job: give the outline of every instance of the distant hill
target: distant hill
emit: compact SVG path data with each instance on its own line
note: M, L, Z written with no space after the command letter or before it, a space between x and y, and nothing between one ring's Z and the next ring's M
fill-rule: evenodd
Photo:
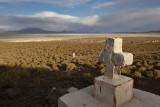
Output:
M160 33L160 30L156 30L154 31L150 31L138 32L115 32L118 33Z
M67 30L61 31L50 31L44 30L40 28L25 28L25 29L14 31L8 31L1 29L0 30L0 34L48 34L61 33L76 33L73 31L65 31Z
M9 31L1 29L0 30L0 34L60 34L75 33L105 33L103 32L88 32L90 31L86 32L82 32L68 31L67 30L61 31L50 31L39 28L34 28L30 27L28 28L27 28L15 31ZM156 30L158 31L153 31L139 32L109 32L112 33L160 33L160 30Z
M14 32L18 33L25 33L23 34L30 33L35 33L33 34L38 33L43 33L52 32L50 31L46 31L42 29L38 28L27 28L20 30ZM54 33L55 33L55 32L54 31Z
M6 32L6 30L0 29L0 33L2 33Z
M150 31L146 33L160 33L160 30L156 30L158 31Z
M60 32L56 31L49 31L38 28L26 28L21 30L15 31L14 30L15 33L22 34L47 34L60 33L75 33L72 31L58 31Z

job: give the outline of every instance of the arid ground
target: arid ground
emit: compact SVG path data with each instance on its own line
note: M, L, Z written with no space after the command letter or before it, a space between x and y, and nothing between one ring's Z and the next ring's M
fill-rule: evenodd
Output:
M103 50L105 47L105 41L106 37L123 37L123 52L129 52L134 54L134 61L132 65L126 67L122 67L122 74L134 78L134 88L141 89L155 94L160 95L160 34L135 34L114 34L80 35L82 34L76 35L24 35L21 37L22 35L15 36L15 35L0 36L0 101L0 106L5 107L57 107L57 102L59 97L67 93L67 88L72 87L76 88L81 89L88 86L93 84L94 77L105 74L104 64L98 62L98 56L97 54L99 50ZM56 89L48 96L49 92L54 88ZM76 56L74 59L71 55L75 52Z

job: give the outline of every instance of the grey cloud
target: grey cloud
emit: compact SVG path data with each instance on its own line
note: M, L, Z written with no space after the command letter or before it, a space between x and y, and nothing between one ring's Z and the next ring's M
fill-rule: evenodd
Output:
M66 30L84 32L128 32L143 31L160 30L160 20L159 22L160 16L160 8L152 8L148 9L135 9L131 11L122 12L118 13L115 13L111 15L96 16L92 16L85 18L70 18L50 17L35 17L34 15L28 16L11 16L0 15L0 28L9 29L14 30L21 29L29 27L34 27L41 28L47 30L52 30L59 31Z
M97 29L98 27L99 29L99 31L116 32L124 32L129 31L127 32L142 31L159 30L160 30L160 20L159 22L160 16L160 12L159 14L160 8L152 8L150 9L135 9L131 11L117 13L107 16L102 16L98 23Z
M76 19L78 20L72 19L68 19L56 17L44 17L46 18L42 17L28 16L12 16L0 15L1 20L0 21L0 26L10 26L9 29L12 30L16 30L25 28L30 27L34 27L41 28L47 30L53 30L55 31L70 30L83 32L81 31L87 31L88 28L89 30L92 25L84 24L83 21L84 20L86 19ZM71 21L74 20L76 21ZM81 22L82 20L82 24Z

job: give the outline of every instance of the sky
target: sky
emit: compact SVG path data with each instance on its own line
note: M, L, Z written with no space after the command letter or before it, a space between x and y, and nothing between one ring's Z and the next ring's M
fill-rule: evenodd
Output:
M63 30L79 32L97 32L101 33L112 32L136 32L153 31L160 30L160 0L0 0L0 29L9 30L18 30L30 27L35 28L41 28L45 30L56 31L63 31Z

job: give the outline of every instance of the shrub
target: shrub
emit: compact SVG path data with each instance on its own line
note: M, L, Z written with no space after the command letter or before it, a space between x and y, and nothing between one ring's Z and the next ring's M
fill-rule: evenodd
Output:
M132 65L132 69L136 69L136 66L134 65Z
M148 65L147 68L149 70L153 69L154 66L152 65Z
M58 70L59 68L58 69L57 64L53 63L52 64L52 69L54 70Z
M35 77L34 79L33 77L33 83L31 85L32 87L37 88L38 84L39 86L40 84L43 80L43 79L39 77Z
M81 63L80 59L76 59L76 63L79 64Z
M146 71L146 67L143 67L143 66L139 68L139 71L142 72Z
M67 66L66 70L72 70L76 67L74 63L68 63Z
M62 73L62 75L61 73L59 77L57 77L58 82L59 81L68 81L70 78L70 74L68 73Z
M67 64L69 62L66 60L62 61L64 62L60 62L63 64Z
M160 69L160 63L157 63L155 66L155 67Z
M148 71L145 73L148 78L153 78L153 71Z
M155 57L157 59L159 59L160 58L157 54Z
M142 77L141 72L136 71L135 73L134 71L134 75L133 73L132 77L137 78L141 78Z
M143 63L143 66L147 67L148 65L148 64L145 60Z
M126 67L130 70L134 68L136 68L136 66L131 65Z
M154 72L154 76L160 78L160 70L155 69Z
M131 72L131 70L126 67L122 67L121 72L125 74L130 74Z
M142 63L138 62L137 61L136 66L141 66L141 64Z
M83 77L85 82L90 83L92 83L94 79L93 75L90 73L83 73Z
M98 68L101 69L105 68L105 65L102 63L97 63Z
M152 65L150 64L153 64L153 62L154 61L150 60L149 59L148 64Z
M100 74L105 74L105 68L104 68L100 70Z
M16 70L13 69L13 70L8 71L1 74L0 77L0 87L13 87L17 81L23 78L26 78L30 76L30 73L26 71Z

